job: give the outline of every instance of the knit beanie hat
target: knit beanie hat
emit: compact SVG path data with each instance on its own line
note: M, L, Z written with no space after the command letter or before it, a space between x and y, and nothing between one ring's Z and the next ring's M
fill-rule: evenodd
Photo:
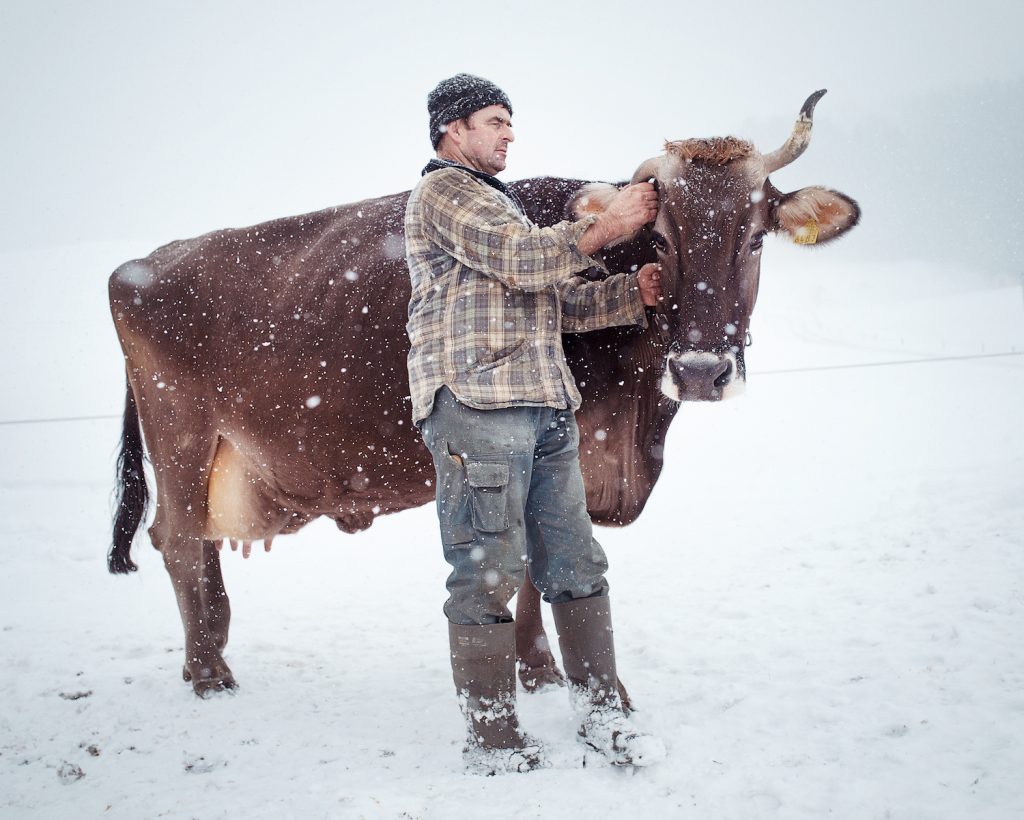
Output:
M429 117L430 137L432 145L436 150L448 123L464 118L481 109L491 105L502 105L512 114L512 107L506 94L498 87L486 79L466 73L461 73L440 82L428 96L427 103Z

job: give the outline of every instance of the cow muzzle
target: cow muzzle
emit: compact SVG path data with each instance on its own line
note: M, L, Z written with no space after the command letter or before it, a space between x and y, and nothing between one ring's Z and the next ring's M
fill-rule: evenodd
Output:
M742 381L736 355L732 353L715 353L699 351L676 352L671 350L666 356L665 366L661 381L661 391L673 401L718 401L729 396Z

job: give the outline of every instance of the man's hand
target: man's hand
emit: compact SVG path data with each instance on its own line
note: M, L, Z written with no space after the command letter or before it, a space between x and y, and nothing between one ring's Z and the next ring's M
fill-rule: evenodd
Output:
M616 240L630 236L646 224L655 220L658 209L658 196L653 184L648 181L627 186L617 192L610 201L608 206L587 229L582 236L578 244L579 251L588 257L601 248Z
M610 219L619 228L616 238L629 236L646 224L655 220L658 209L658 196L653 184L648 181L625 186L613 197L602 216Z
M642 301L646 306L655 307L663 298L663 294L660 276L661 270L661 265L657 263L647 263L638 271L638 285Z

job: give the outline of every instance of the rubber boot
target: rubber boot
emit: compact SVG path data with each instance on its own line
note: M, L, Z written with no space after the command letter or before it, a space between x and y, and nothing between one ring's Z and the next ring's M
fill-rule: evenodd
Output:
M599 596L552 605L564 669L569 682L571 702L581 721L578 733L581 742L600 753L614 765L644 766L659 762L665 757L665 746L659 738L641 732L626 715L617 687L617 676L609 600L607 596Z
M462 752L467 771L490 775L502 772L524 772L545 766L541 745L536 740L520 730L516 711L514 622L489 625L458 625L449 623L449 632L453 678L467 727L467 742Z

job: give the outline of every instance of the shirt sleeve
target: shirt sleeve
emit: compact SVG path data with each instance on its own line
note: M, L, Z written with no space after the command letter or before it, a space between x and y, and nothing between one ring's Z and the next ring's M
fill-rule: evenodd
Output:
M647 326L645 307L641 297L636 273L619 273L602 280L593 281L582 277L575 277L557 286L562 306L562 331L568 333L586 332L612 326L633 325Z
M594 260L580 252L577 246L581 236L597 217L591 216L575 222L566 221L544 228L529 224L499 192L479 191L482 184L455 169L431 172L420 194L421 222L425 237L464 265L509 287L526 291L536 291L564 281L574 274L595 264Z

